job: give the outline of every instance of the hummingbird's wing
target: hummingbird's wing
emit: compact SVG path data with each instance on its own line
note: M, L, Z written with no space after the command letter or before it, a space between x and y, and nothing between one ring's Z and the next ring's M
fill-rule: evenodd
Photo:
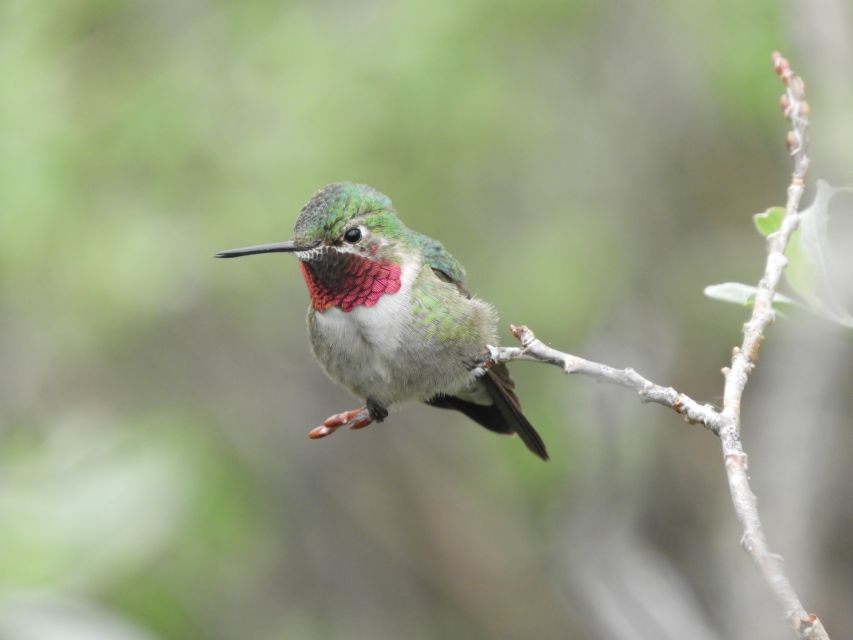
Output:
M517 433L528 449L542 459L547 461L549 456L542 438L521 411L520 404L514 390L514 383L509 376L509 372L504 362L491 367L480 379L484 384L501 416L504 424L509 426Z
M477 382L483 385L493 403L485 405L455 396L438 395L425 402L430 405L441 408L457 410L484 427L494 432L506 434L517 433L529 450L544 460L548 460L549 456L542 438L522 413L518 399L514 391L514 384L504 363L493 365Z
M486 405L454 396L436 396L426 401L430 405L438 407L458 410L487 429L500 433L517 433L529 450L544 460L549 459L545 445L538 433L522 413L518 399L514 391L514 383L504 362L490 368L477 382L484 386L493 403ZM454 284L465 297L472 297L464 285L465 271L461 264L448 252L440 242L425 235L413 232L415 241L421 249L427 262L439 278Z
M420 248L427 263L439 277L446 281L454 283L462 289L468 297L470 297L464 289L465 270L459 261L454 258L444 247L440 242L423 234L412 232L414 241Z

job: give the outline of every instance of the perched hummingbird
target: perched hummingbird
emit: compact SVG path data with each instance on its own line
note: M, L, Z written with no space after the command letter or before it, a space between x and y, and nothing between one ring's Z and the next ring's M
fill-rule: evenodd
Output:
M506 365L482 366L488 358L487 344L496 344L497 314L490 304L471 296L464 286L465 270L440 242L407 228L397 215L389 198L369 186L345 182L324 186L303 207L295 224L293 240L222 251L216 257L225 258L284 251L296 256L311 299L307 322L313 352L329 376L366 403L363 407L334 415L308 433L311 438L325 437L344 425L356 429L384 420L390 410L412 399L437 407L457 410L493 432L508 434L517 433L528 448L542 459L549 459L543 440L522 413Z

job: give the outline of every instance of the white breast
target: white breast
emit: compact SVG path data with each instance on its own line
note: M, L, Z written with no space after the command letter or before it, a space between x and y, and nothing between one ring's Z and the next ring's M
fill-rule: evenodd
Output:
M421 260L417 255L405 258L401 265L401 287L396 293L380 297L376 304L370 307L357 306L347 313L336 307L313 314L314 333L325 345L326 349L315 349L316 354L331 377L354 391L358 395L367 396L366 390L379 396L379 388L387 387L391 383L394 362L399 358L399 350L405 339L410 319L409 314L412 285L421 268Z

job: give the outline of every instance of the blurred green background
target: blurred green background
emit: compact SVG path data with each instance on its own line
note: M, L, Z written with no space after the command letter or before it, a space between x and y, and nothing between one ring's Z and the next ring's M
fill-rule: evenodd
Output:
M631 367L702 400L719 401L724 365L748 311L701 297L704 285L730 280L757 281L765 253L749 215L783 201L789 168L770 52L781 48L806 79L813 116L813 175L844 182L852 163L851 9L843 0L622 4L584 0L366 2L0 0L0 639L65 640L364 638L779 638L787 633L780 612L741 549L715 438L658 407L642 407L630 393L533 364L513 365L526 412L550 446L553 462L541 464L514 439L494 437L459 415L416 406L364 431L311 442L305 431L354 401L325 378L310 354L304 323L308 296L292 258L267 256L229 263L211 258L221 248L287 239L300 207L318 187L336 180L365 181L391 196L408 226L438 238L468 267L470 289L497 306L503 323L527 324L552 345L614 365ZM746 444L772 547L783 554L804 600L839 637L853 627L853 450L851 341L833 328L801 318L774 325L744 407Z

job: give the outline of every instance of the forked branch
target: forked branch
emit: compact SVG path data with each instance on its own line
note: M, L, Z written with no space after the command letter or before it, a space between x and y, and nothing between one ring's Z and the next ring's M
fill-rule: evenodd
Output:
M743 531L741 544L756 564L795 632L802 640L829 640L829 636L817 616L805 610L786 573L782 557L770 551L762 527L755 496L750 487L746 454L741 439L741 401L750 374L756 365L765 330L774 320L772 300L787 261L784 252L792 233L800 224L799 207L809 162L806 152L806 135L809 107L804 97L804 85L781 54L775 52L772 57L773 68L786 87L780 103L790 127L786 140L794 164L783 217L779 230L767 237L767 258L763 275L759 281L750 319L744 324L742 346L734 348L730 365L724 369L723 407L720 411L708 404L701 404L673 388L656 384L630 368L618 369L554 349L544 344L526 327L512 327L513 335L521 341L521 347L490 347L491 361L502 362L518 359L533 360L560 366L566 373L579 374L634 390L643 402L653 402L670 408L683 415L688 422L701 424L720 438L724 463L734 510Z

